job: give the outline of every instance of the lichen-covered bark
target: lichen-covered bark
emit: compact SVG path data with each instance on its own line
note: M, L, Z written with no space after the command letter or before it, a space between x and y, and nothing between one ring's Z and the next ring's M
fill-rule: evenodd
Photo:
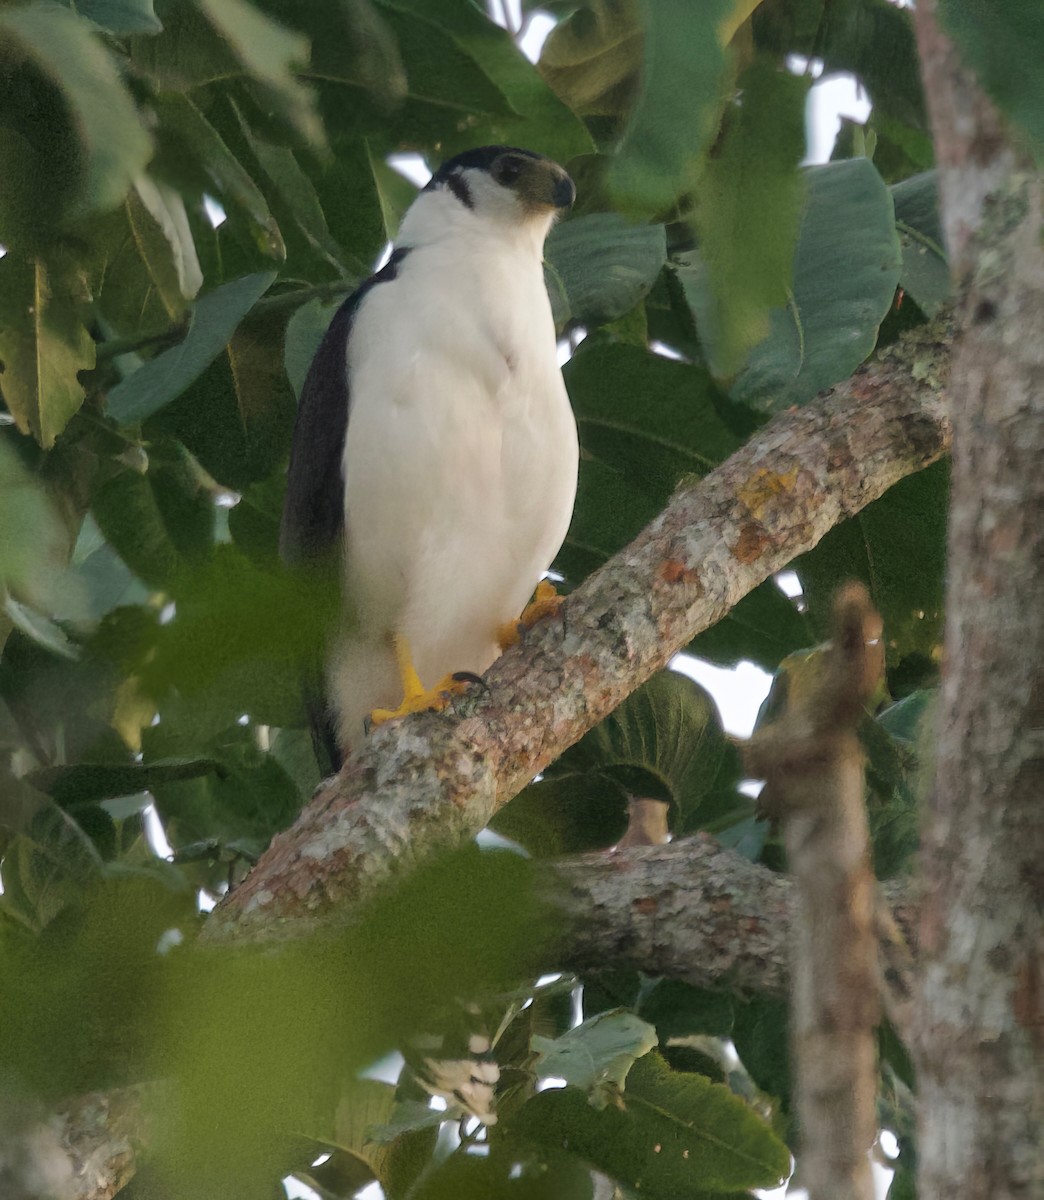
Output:
M940 706L936 779L925 828L925 899L920 930L923 958L916 1050L921 1110L918 1195L924 1200L953 1196L1015 1200L1044 1195L1044 1159L1039 1144L1044 1122L1044 819L1044 456L1044 182L1028 163L1018 163L995 111L972 82L932 18L936 4L921 0L917 25L937 145L946 169L942 196L945 224L955 247L963 297L953 376L954 462L952 479L945 665Z
M940 458L949 448L945 393L949 330L945 318L913 334L849 380L807 407L780 415L705 479L679 489L666 510L633 542L568 598L559 616L533 628L525 642L500 658L487 675L488 686L456 720L426 713L377 729L334 786L322 792L272 845L248 877L212 914L205 937L286 935L370 892L382 879L440 847L458 843L486 825L493 812L700 632L719 620L749 591L817 543L830 528L876 499L898 480Z
M798 898L791 878L753 863L720 845L714 838L703 834L659 846L645 846L573 857L550 864L551 894L562 915L564 934L556 966L579 970L611 963L703 987L726 990L741 995L787 996L791 973L789 942ZM881 912L901 930L912 932L917 921L910 886L903 881L886 885ZM883 960L892 961L892 950L883 931L877 937ZM903 989L910 982L905 978L892 983Z

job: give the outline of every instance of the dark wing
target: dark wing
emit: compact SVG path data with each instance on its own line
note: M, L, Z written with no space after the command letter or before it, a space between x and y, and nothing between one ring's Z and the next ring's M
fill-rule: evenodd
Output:
M385 267L360 286L339 308L322 339L306 375L299 402L290 459L279 541L280 556L287 565L315 562L338 550L344 519L344 490L343 463L350 409L348 370L348 346L352 325L360 304L372 287L395 278L407 249L395 250Z
M340 549L344 519L344 455L350 410L348 351L353 321L363 299L373 286L394 279L407 250L395 250L385 267L357 289L337 310L312 360L301 391L291 451L279 542L280 557L289 567L328 562ZM306 672L301 684L316 757L323 775L339 769L343 759L334 731L332 716L324 695L322 668L317 664Z

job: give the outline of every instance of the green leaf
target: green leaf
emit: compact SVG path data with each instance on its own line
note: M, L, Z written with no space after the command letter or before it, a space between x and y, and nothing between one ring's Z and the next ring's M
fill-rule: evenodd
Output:
M172 781L197 778L221 770L221 764L213 759L156 759L148 763L108 764L79 763L74 765L44 768L31 773L29 780L34 787L51 796L64 808L151 790L157 785Z
M879 878L888 878L898 874L908 866L920 843L921 806L920 799L930 788L930 739L934 726L936 691L926 689L915 692L886 708L873 720L864 721L859 732L867 755L867 780L873 795L868 808L875 871Z
M568 364L564 373L578 423L584 453L612 467L662 507L683 476L703 476L731 453L739 442L717 415L713 402L715 387L702 369L625 345L602 344L582 349Z
M743 1065L759 1088L780 1100L785 1110L789 1107L791 1082L789 1049L788 1006L784 1000L757 998L744 1003L736 1003L732 1039Z
M0 59L5 65L0 77L0 233L4 243L51 238L58 224L112 208L123 199L134 177L142 170L151 153L151 143L111 56L89 21L55 4L39 2L0 9Z
M157 447L144 474L130 469L118 472L96 490L91 504L94 517L110 544L143 582L155 589L169 588L184 565L203 558L213 543L215 521L213 499L205 489L198 470L181 447Z
M638 84L644 38L638 4L633 0L594 0L576 9L557 24L546 40L541 53L539 69L546 81L574 112L586 117L619 116L630 109Z
M293 150L253 133L245 119L237 112L242 135L272 187L280 210L285 213L283 220L284 227L291 223L298 229L313 252L328 266L332 266L337 274L344 273L344 253L330 232L322 206L312 182L299 163Z
M615 780L596 773L546 777L529 785L498 812L490 822L490 827L497 833L520 844L532 857L555 858L568 854L607 849L619 841L627 828L627 793Z
M685 189L692 185L698 158L715 131L722 103L726 60L719 29L733 8L732 0L711 0L695 5L686 0L643 0L645 36L643 66L639 94L609 175L617 207L628 216L654 216L669 209Z
M312 34L313 56L310 70L321 99L325 126L333 139L373 136L381 147L439 147L448 139L476 134L488 117L519 118L497 83L439 20L430 16L426 5L424 13L408 11L399 4L375 0L371 9L381 29L379 39L357 25L353 30L335 5L309 6L313 11L295 15L303 6L289 6L286 19L305 19ZM373 66L375 53L384 58L390 46L397 48L400 66L390 77L378 80Z
M522 844L532 855L551 856L607 847L620 838L625 827L628 796L665 800L672 805L671 829L677 834L704 827L735 807L741 770L736 750L724 735L715 703L699 685L677 672L663 670L626 699L611 715L561 756L540 781L530 785L504 807L491 824L497 832Z
M175 93L165 93L152 98L165 135L173 134L179 139L186 153L196 159L209 178L217 195L228 205L236 205L246 214L253 224L258 245L266 255L276 259L285 258L286 250L279 228L261 191L218 133L188 96Z
M207 562L194 569L184 568L172 584L177 605L177 616L162 628L156 651L144 670L150 693L162 697L172 688L193 705L198 728L229 725L245 712L261 723L283 726L304 725L300 696L303 677L322 657L322 649L330 624L340 617L340 599L333 582L255 566L234 545L217 546ZM197 754L200 748L190 743L185 750L165 750L162 756Z
M0 595L12 592L30 604L45 610L57 601L61 590L76 585L64 572L69 550L68 534L50 498L39 480L23 467L11 443L14 435L0 437L0 511L4 515L0 525Z
M775 53L781 63L791 54L822 60L824 77L843 71L853 74L869 95L876 115L885 115L911 128L927 133L928 127L911 12L886 0L775 0L766 0L754 10L752 25L756 46Z
M612 322L629 313L650 290L666 260L665 230L662 225L632 225L616 213L592 213L566 222L553 229L545 248L547 281L556 326L560 329L570 322L588 325Z
M618 471L603 464L581 457L577 498L567 538L553 566L574 587L636 536L659 513L660 505Z
M809 80L757 63L740 77L741 104L731 109L722 136L700 182L695 223L699 235L701 261L707 268L711 302L701 329L701 342L709 365L717 377L731 377L744 362L750 350L768 334L770 309L787 303L805 186L798 165L805 151L804 112Z
M808 619L779 588L773 579L766 581L736 604L719 622L695 638L686 648L687 652L717 664L729 666L746 659L772 672L785 656L813 642L815 635Z
M638 1060L630 1072L622 1106L595 1111L578 1088L545 1091L532 1098L517 1115L513 1129L544 1146L559 1149L565 1146L596 1169L656 1200L673 1200L682 1195L700 1196L711 1190L739 1191L751 1187L776 1187L790 1171L790 1153L750 1107L724 1087L696 1074L674 1072L653 1052Z
M937 175L933 170L907 179L891 188L902 255L900 284L929 318L934 316L952 295L953 289L937 205Z
M807 170L808 195L794 265L793 295L787 308L772 311L769 336L755 348L731 390L732 398L767 412L807 402L823 389L848 377L874 348L880 323L890 309L899 277L901 261L891 196L871 163L865 159L851 159ZM697 323L702 322L697 300Z
M904 479L856 516L831 530L815 549L792 564L800 577L810 618L820 637L828 637L832 596L839 580L857 578L867 583L873 603L884 620L887 659L890 669L914 653L935 659L942 637L949 466L941 462Z
M309 41L272 19L246 0L195 0L221 39L259 88L267 105L305 141L315 147L323 147L324 135L311 90L298 78L298 69L307 65L309 58Z
M284 360L286 373L295 395L299 398L310 365L325 332L342 301L326 302L316 298L300 306L287 323L284 341Z
M509 142L543 153L562 162L593 149L591 136L573 110L559 99L516 45L510 34L476 6L462 4L455 0L397 0L398 6L438 23L451 34L458 45L494 80L514 112L509 116L490 115L481 124L479 130L468 128L463 145L471 146L481 139L493 143Z
M367 142L367 152L380 206L386 239L394 242L403 215L418 194L416 186L381 158L376 156L371 145Z
M229 341L238 325L275 279L275 272L261 272L232 281L203 296L195 305L185 339L180 344L154 357L109 392L107 414L120 425L128 425L143 421L179 396L218 356Z
M673 808L671 827L676 834L699 828L702 823L735 804L737 784L741 774L737 754L724 734L716 705L710 695L690 678L673 671L661 671L629 696L618 708L561 757L554 767L554 775L596 773L611 779L632 795L669 801Z
M460 1149L433 1169L420 1174L415 1185L394 1200L502 1200L593 1200L593 1182L590 1173L574 1155L563 1152L551 1153L508 1135L493 1142L488 1155L478 1156Z
M176 319L182 315L188 302L194 298L202 285L203 278L183 199L174 189L143 175L138 179L128 195L126 205L129 224L143 262L169 317Z
M303 797L275 759L258 748L253 728L235 724L223 730L216 724L209 739L201 742L193 730L180 724L175 706L161 707L161 724L143 731L144 768L150 772L158 764L150 789L164 824L166 836L175 850L210 842L258 857L274 834L287 826L299 810ZM186 770L168 769L171 762L186 761Z
M184 444L211 476L225 486L239 491L268 479L290 452L295 407L294 398L284 370L282 340L286 314L277 308L259 309L246 315L224 350L180 396L148 421L145 432L150 439L165 434Z
M162 32L163 26L154 11L154 0L68 0L68 6L111 33L119 36L156 34Z
M89 370L95 365L95 345L79 316L78 301L83 293L83 279L64 260L48 262L22 258L13 252L0 259L0 357L3 367L0 383L4 400L22 433L30 432L43 448L49 448L81 406L85 395L77 373Z
M695 1035L725 1037L731 1035L734 1013L734 1001L729 993L697 988L678 980L662 979L657 981L644 993L639 1006L639 1016L655 1025L660 1043L666 1045L669 1039L691 1037Z
M939 0L938 17L941 25L953 38L959 48L962 60L973 68L983 86L1004 113L1033 140L1039 162L1044 161L1044 10L1036 0L1010 0L1000 8L979 0Z
M6 846L0 874L3 886L0 910L35 932L44 929L66 908L77 903L86 885L101 869L101 859L92 843L75 821L51 802L45 802L33 818L27 831L14 837Z
M656 1029L630 1011L619 1009L594 1016L554 1039L533 1034L529 1047L537 1056L532 1068L538 1079L563 1078L567 1085L578 1087L587 1093L590 1103L598 1110L615 1101L624 1087L628 1073L636 1060L655 1048L657 1041Z

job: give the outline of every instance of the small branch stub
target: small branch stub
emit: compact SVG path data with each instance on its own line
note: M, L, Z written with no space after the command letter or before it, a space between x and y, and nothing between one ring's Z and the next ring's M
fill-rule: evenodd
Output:
M802 1175L812 1200L873 1200L874 1189L868 1153L876 1136L876 1029L880 1014L874 886L864 799L864 759L856 728L883 675L882 623L862 584L847 584L835 597L834 638L815 683L802 695L790 697L782 717L753 737L746 757L750 771L766 780L762 803L782 822L789 865L794 877L797 901L792 940L792 1043L797 1069L797 1106L803 1134Z

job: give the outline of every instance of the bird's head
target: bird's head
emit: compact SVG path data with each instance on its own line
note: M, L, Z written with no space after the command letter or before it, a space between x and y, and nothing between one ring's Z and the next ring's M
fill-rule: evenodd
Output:
M568 210L575 198L575 186L566 171L553 160L529 150L495 144L468 150L448 160L437 170L408 213L401 232L406 236L410 225L419 233L435 221L456 226L459 221L472 228L477 221L501 234L517 233L541 246L556 216Z

